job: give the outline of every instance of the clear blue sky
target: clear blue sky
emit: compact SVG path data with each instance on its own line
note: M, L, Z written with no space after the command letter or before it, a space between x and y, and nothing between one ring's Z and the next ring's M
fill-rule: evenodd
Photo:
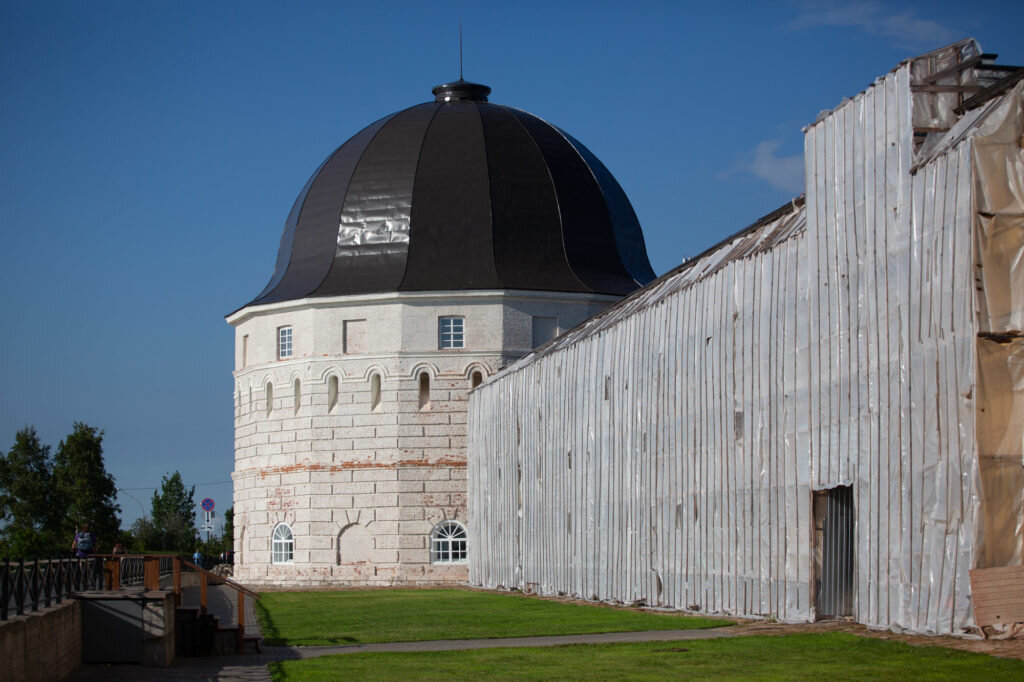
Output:
M76 420L104 429L107 470L146 505L162 474L178 469L200 498L212 496L221 512L231 505L230 473L233 468L232 333L223 316L256 296L271 276L282 226L295 198L318 164L340 144L380 116L431 99L431 86L458 78L458 21L464 20L465 77L493 87L492 101L525 109L567 130L601 158L624 187L639 216L655 272L662 273L801 193L802 127L897 65L900 60L972 35L1003 63L1024 64L1024 2L784 2L768 3L600 2L387 2L378 4L338 2L3 2L0 6L0 370L0 449L10 449L16 430L30 423L54 448ZM120 501L127 524L141 514L138 503L123 495Z

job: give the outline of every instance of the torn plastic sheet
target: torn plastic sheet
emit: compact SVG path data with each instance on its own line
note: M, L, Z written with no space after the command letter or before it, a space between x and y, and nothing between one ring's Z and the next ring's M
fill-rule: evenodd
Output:
M978 262L978 278L981 284L979 295L979 331L995 333L1024 330L1024 154L1021 149L1024 144L1024 84L1019 84L980 125L981 132L974 143L975 189L978 215L977 236Z
M983 521L978 530L976 568L1020 565L1024 548L1024 339L1003 343L979 338L978 345L978 442L980 465Z
M977 80L974 76L974 69L969 67L962 70L954 68L962 62L981 54L980 44L971 39L967 39L956 44L913 59L910 63L910 72L913 83L943 86L977 85ZM948 129L958 121L953 109L960 104L960 92L939 92L917 91L913 93L913 126L919 129ZM934 76L942 73L947 74L935 80Z

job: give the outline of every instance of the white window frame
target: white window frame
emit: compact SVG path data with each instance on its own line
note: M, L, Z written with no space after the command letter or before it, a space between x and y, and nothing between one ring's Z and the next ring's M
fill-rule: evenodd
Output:
M275 527L272 537L272 563L275 565L287 565L294 563L294 535L289 525L285 523L280 523Z
M430 534L430 564L447 565L466 564L468 560L468 534L465 526L458 521L447 519L436 524Z
M465 348L465 318L461 316L441 316L438 322L438 348L442 350L459 349Z
M290 326L283 326L278 328L277 340L278 342L278 359L282 360L291 358L293 355L293 328Z

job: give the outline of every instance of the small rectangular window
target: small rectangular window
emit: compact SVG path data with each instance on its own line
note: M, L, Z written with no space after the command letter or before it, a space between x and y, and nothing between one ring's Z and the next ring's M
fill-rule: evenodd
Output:
M248 348L249 334L244 334L242 340L242 355L241 364L242 368L248 367L247 366Z
M292 331L292 327L289 326L285 327L280 327L278 330L278 359L286 359L292 357L292 344L293 338Z
M439 349L456 349L465 347L464 338L464 318L460 317L441 317L439 320Z

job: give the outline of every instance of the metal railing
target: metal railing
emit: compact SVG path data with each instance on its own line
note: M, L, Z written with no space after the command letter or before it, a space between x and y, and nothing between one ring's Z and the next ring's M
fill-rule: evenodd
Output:
M3 560L0 575L0 621L5 621L12 615L21 615L60 603L74 592L102 588L104 574L102 557L84 558L64 558Z
M207 587L210 582L223 584L236 592L238 631L238 651L242 651L245 627L245 598L259 599L257 593L229 579L215 574L193 564L180 556L156 555L94 555L87 558L59 558L11 561L4 559L0 576L0 621L5 621L13 614L21 615L47 607L71 597L72 593L90 590L119 590L123 588L141 588L148 591L161 589L161 582L174 592L176 605L180 606L182 590L182 571L198 573L201 613L207 613Z
M177 557L169 555L161 556L131 555L113 556L105 556L105 584L108 589L118 589L122 587L141 587L145 586L147 560L150 564L155 560L157 564L156 570L158 577L158 581L168 578L174 574L174 565Z

